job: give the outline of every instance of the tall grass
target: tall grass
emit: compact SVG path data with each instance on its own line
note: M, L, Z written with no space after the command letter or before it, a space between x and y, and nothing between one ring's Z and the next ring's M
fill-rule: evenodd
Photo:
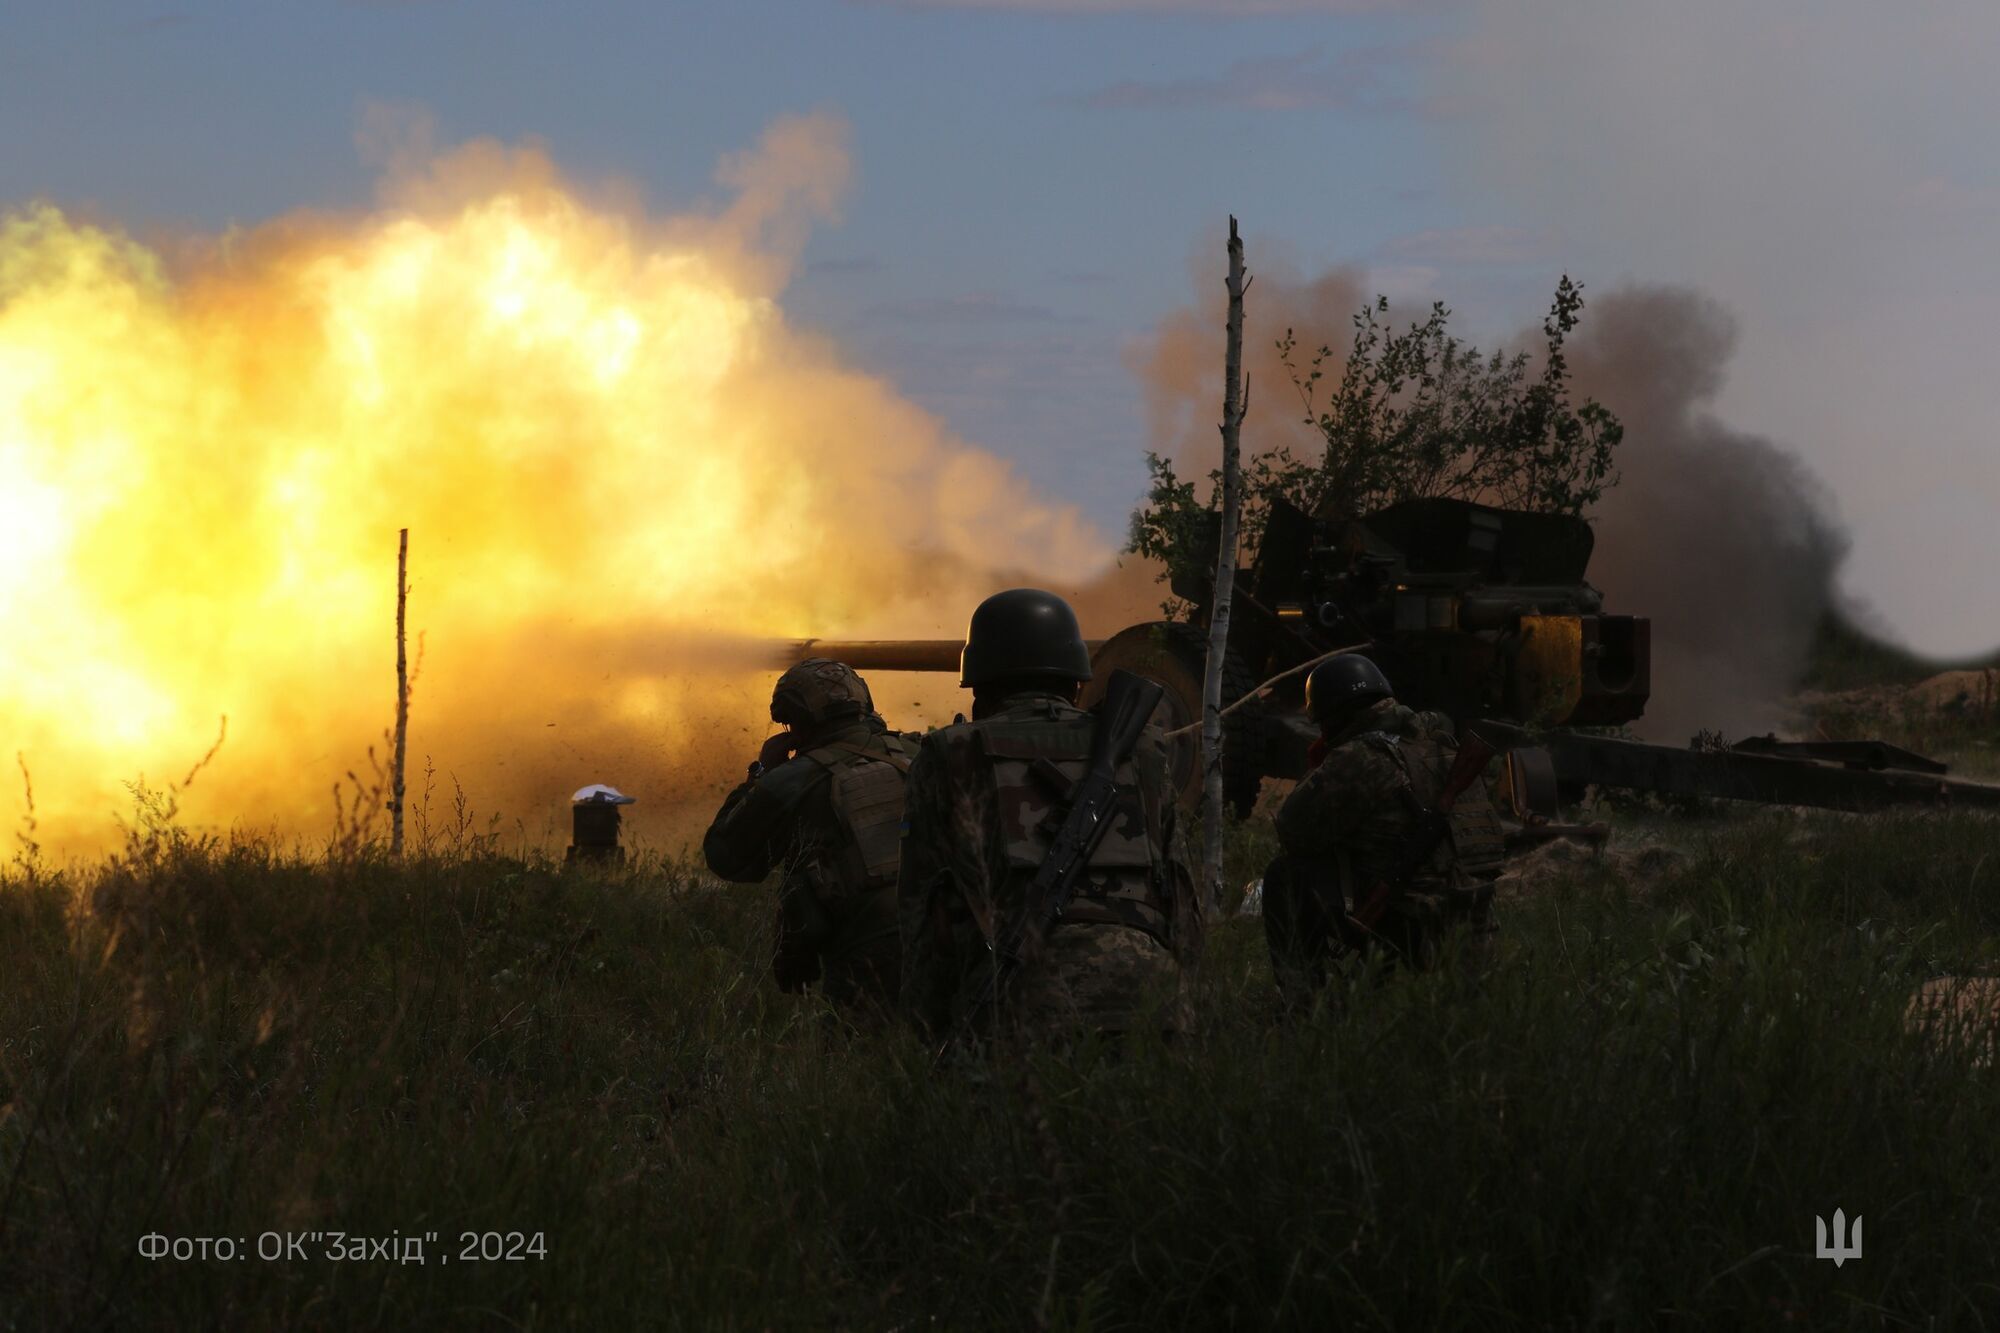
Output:
M766 895L716 887L670 861L594 873L493 856L304 859L257 845L168 840L93 871L10 873L0 905L0 1326L990 1327L995 1328L1988 1327L2000 1309L2000 1084L1971 1048L1907 1032L1904 1007L1925 977L1993 970L2000 945L2000 826L1974 817L1803 821L1771 814L1702 830L1688 865L1658 886L1626 885L1589 866L1507 905L1496 967L1342 986L1311 1016L1278 1015L1256 922L1217 922L1200 982L1205 1026L1191 1041L1046 1051L1023 1063L933 1068L924 1045L893 1026L851 1026L810 997L783 996L764 978ZM438 1235L424 1264L253 1257L265 1232ZM141 1258L141 1237L238 1237L253 1256L230 1262ZM1813 1218L1864 1215L1866 1255L1839 1268L1813 1258ZM541 1232L546 1258L462 1262L458 1232Z

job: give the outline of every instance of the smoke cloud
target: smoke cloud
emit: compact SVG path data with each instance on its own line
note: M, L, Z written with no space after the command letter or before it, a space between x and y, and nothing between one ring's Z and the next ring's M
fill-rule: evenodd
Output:
M1639 733L1676 744L1703 728L1722 730L1731 740L1777 727L1785 698L1803 671L1813 634L1830 605L1846 544L1823 487L1791 452L1720 422L1711 410L1735 344L1735 323L1720 305L1683 288L1625 288L1608 293L1588 307L1571 355L1577 389L1617 411L1628 432L1619 458L1622 477L1593 514L1598 541L1589 576L1614 610L1650 616L1653 628L1653 695Z
M2000 508L2000 379L1990 369L1993 316L2000 294L1992 237L2000 230L2000 165L1990 128L2000 117L2000 9L1983 0L1941 0L1901 7L1854 0L1646 0L1608 5L1568 0L1478 0L1468 37L1433 71L1450 112L1434 126L1464 207L1526 227L1558 227L1575 242L1564 259L1583 274L1635 273L1721 298L1741 324L1741 344L1714 409L1737 426L1787 443L1838 497L1853 549L1842 573L1842 593L1864 601L1916 649L1943 657L1987 653L2000 643L2000 582L1993 579L1992 515Z
M1299 457L1310 458L1319 436L1306 422L1307 409L1278 351L1279 340L1292 329L1298 345L1291 358L1303 373L1319 346L1330 345L1336 354L1327 363L1335 375L1351 332L1351 320L1368 296L1362 272L1342 267L1309 279L1281 262L1258 261L1252 268L1252 293L1246 298L1243 361L1252 399L1242 432L1243 448L1254 457L1288 446ZM1221 377L1228 298L1214 272L1202 268L1195 275L1196 289L1213 294L1201 307L1185 307L1168 314L1150 336L1135 341L1128 350L1127 365L1142 385L1151 449L1174 462L1182 476L1204 477L1220 464Z
M182 802L188 822L324 838L392 717L397 529L411 529L410 649L424 653L413 706L410 807L424 806L426 759L436 760L428 819L448 823L453 781L510 836L564 837L568 792L607 780L639 796L632 831L657 843L695 836L768 729L769 670L727 671L708 647L725 639L953 634L976 599L1017 578L1075 583L1108 564L1113 546L1072 509L1034 494L1012 470L785 320L776 300L807 227L836 209L848 169L842 126L823 117L784 120L718 174L730 197L717 209L655 215L630 188L573 184L539 148L482 142L438 154L420 118L380 111L363 136L388 171L376 209L360 215L301 214L160 249L36 204L0 218L0 735L33 771L40 841L55 853L102 849L130 804L123 778L179 779L229 717L229 738ZM899 726L950 717L956 691L937 679L880 689L884 709ZM0 822L15 828L26 792L0 789Z
M1682 288L1630 287L1591 297L1569 348L1576 392L1605 402L1625 423L1621 484L1609 491L1593 517L1597 540L1590 576L1614 612L1650 616L1654 635L1654 692L1646 716L1633 730L1676 744L1706 726L1737 736L1773 728L1804 663L1812 634L1831 599L1846 543L1823 490L1797 458L1769 441L1724 425L1712 410L1735 347L1735 323L1721 305ZM1255 277L1246 309L1245 362L1254 386L1245 449L1262 454L1282 445L1309 459L1322 447L1274 345L1289 326L1305 354L1331 344L1326 378L1339 375L1354 315L1368 297L1362 274L1343 268L1306 280L1280 266L1252 265ZM1152 441L1185 474L1204 475L1218 463L1222 329L1226 307L1218 282L1207 306L1176 311L1133 351L1130 364L1145 388ZM1513 341L1523 349L1537 346L1540 330L1528 330Z

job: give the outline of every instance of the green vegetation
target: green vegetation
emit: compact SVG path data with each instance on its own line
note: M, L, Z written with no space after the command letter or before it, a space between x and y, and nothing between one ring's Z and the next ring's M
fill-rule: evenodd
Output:
M1541 353L1483 354L1448 331L1449 308L1435 302L1427 318L1397 333L1388 324L1389 301L1381 297L1355 314L1353 339L1339 362L1329 345L1303 354L1292 329L1276 346L1304 408L1306 422L1322 439L1317 458L1297 459L1285 448L1243 460L1243 542L1253 549L1274 503L1282 500L1310 513L1358 515L1413 498L1452 497L1541 512L1583 514L1617 479L1612 465L1624 428L1614 414L1593 399L1573 404L1565 341L1581 319L1582 286L1563 276L1544 321ZM1213 575L1220 473L1199 497L1194 480L1180 478L1169 459L1148 453L1151 490L1130 523L1129 550L1158 561L1175 587L1192 586Z
M155 830L113 865L69 872L9 871L0 898L0 1327L927 1327L970 1328L1451 1327L1983 1327L2000 1300L2000 1234L1987 1207L2000 1190L2000 1076L1967 1051L1905 1031L1905 1005L1926 977L1992 971L2000 945L1996 824L1969 816L1866 821L1757 814L1693 827L1689 863L1651 888L1575 867L1506 905L1504 959L1482 982L1448 974L1353 985L1321 1012L1288 1024L1275 1013L1257 924L1218 925L1201 980L1207 1027L1194 1041L1043 1053L1025 1067L930 1069L925 1047L897 1029L853 1031L812 1000L781 995L763 975L767 895L706 885L684 867L652 862L604 874L479 855L390 863L369 853L317 863ZM436 1235L424 1265L320 1258L183 1262L139 1257L142 1236L257 1238L263 1232ZM1866 1257L1837 1269L1812 1257L1814 1215L1865 1216ZM540 1232L546 1258L463 1262L458 1232ZM1244 836L1230 881L1248 879L1259 839Z

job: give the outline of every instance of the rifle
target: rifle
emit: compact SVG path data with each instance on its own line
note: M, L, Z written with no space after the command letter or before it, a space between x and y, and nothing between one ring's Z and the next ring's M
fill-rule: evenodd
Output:
M1397 893L1415 876L1450 832L1449 816L1458 798L1480 778L1496 750L1476 732L1469 728L1434 804L1426 807L1409 798L1417 823L1392 874L1378 881L1349 916L1353 940L1370 935ZM1346 939L1335 955L1336 961L1356 946Z
M1027 890L1025 910L1002 939L991 942L996 963L956 1033L940 1046L935 1057L941 1061L956 1041L974 1030L982 1016L1023 961L1023 952L1031 933L1039 940L1058 922L1072 899L1078 879L1105 835L1116 797L1116 769L1130 758L1165 690L1159 683L1122 669L1111 671L1105 696L1094 711L1096 718L1086 772L1069 793L1068 806L1043 861Z

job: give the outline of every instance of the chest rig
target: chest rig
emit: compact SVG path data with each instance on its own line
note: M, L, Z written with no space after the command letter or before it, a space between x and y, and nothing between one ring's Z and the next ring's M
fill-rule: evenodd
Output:
M1483 782L1475 782L1460 794L1444 818L1448 831L1427 864L1419 868L1410 887L1422 890L1458 890L1490 884L1504 866L1504 832ZM1357 738L1393 762L1401 775L1400 802L1414 830L1435 817L1434 809L1456 755L1452 747L1431 735L1401 736L1372 731Z
M1094 723L1087 714L997 720L979 725L979 744L991 773L998 818L999 845L1009 885L1019 889L1032 880L1049 853L1051 838L1065 817L1069 792L1087 771ZM1156 750L1142 743L1139 753L1118 768L1117 798L1107 816L1108 826L1061 918L1061 924L1113 925L1138 929L1167 945L1172 915L1168 894L1163 814L1166 791L1163 768Z
M803 755L826 770L829 780L829 803L836 828L830 832L830 840L816 849L823 873L834 876L849 893L859 895L893 887L897 877L906 780L913 756L900 738L878 737L866 742L830 744Z

